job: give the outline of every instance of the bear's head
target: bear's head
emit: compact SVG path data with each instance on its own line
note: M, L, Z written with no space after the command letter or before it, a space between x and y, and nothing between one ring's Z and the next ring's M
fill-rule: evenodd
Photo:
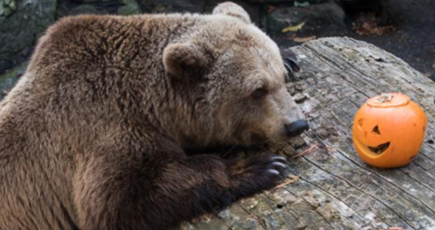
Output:
M166 73L171 80L176 100L183 104L178 106L176 123L177 138L184 147L204 147L218 144L227 145L250 145L262 142L277 142L284 141L290 137L295 136L309 128L302 113L287 91L285 84L285 78L287 74L279 49L275 43L252 23L246 11L238 5L227 2L219 5L214 9L213 14L197 22L192 32L167 46L163 53L163 61Z

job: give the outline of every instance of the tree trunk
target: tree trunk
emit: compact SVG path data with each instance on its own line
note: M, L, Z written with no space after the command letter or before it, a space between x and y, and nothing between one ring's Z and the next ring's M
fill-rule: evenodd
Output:
M435 229L435 145L433 141L435 109L435 84L429 79L395 56L372 45L348 38L326 38L309 42L291 49L298 55L302 71L296 74L297 81L288 84L289 91L300 102L300 106L310 121L311 130L298 139L281 146L275 146L272 150L288 156L289 162L288 176L280 186L251 198L241 200L222 212L209 216L205 216L186 225L184 229L320 229ZM429 118L425 141L419 155L407 167L386 170L373 168L367 165L358 158L352 143L352 127L353 117L360 106L370 97L388 92L400 92L409 96L423 108Z

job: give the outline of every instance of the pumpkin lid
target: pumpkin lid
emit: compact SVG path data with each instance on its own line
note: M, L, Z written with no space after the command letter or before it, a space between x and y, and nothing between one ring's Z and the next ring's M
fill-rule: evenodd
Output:
M407 105L409 103L410 99L409 97L403 94L397 93L383 93L383 94L373 97L367 100L367 104L371 107L384 108L396 107L403 106Z

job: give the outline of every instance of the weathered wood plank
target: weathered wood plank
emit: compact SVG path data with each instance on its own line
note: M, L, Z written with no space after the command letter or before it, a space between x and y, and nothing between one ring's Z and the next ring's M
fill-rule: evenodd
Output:
M302 94L308 96L300 105L310 122L311 130L298 139L272 148L275 152L286 155L289 159L288 180L281 186L251 198L245 199L212 217L204 217L187 226L186 229L378 229L387 229L391 227L400 227L404 229L435 229L435 127L433 123L435 118L435 84L423 75L398 58L372 45L348 38L327 38L313 41L291 49L300 57L302 72L296 74L297 81L288 84L290 95ZM400 92L406 94L423 107L428 117L428 123L426 139L420 153L410 165L399 169L387 170L378 169L367 165L359 159L353 147L351 138L353 117L358 109L368 98L386 92Z

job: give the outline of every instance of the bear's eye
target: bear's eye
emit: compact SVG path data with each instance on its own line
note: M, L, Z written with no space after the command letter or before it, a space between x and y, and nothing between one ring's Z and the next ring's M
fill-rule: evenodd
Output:
M255 92L252 93L252 97L255 99L260 99L264 97L266 94L267 96L268 91L264 88L259 88L253 91Z

